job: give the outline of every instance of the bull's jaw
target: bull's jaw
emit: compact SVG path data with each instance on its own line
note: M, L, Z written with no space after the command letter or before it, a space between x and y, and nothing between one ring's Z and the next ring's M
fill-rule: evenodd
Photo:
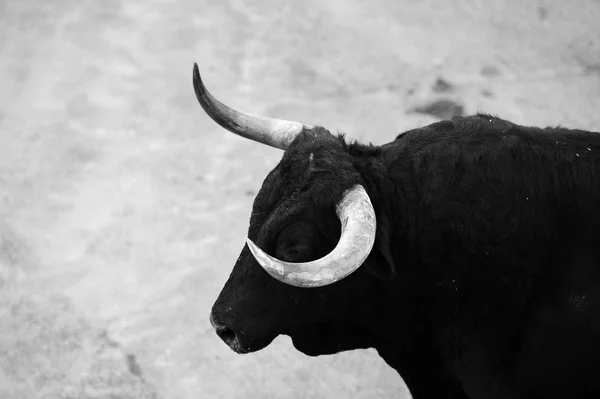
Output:
M316 356L333 354L348 350L369 348L373 346L372 337L368 332L359 326L353 323L339 322L318 322L313 323L287 331L284 334L291 337L294 347L299 351L309 356Z

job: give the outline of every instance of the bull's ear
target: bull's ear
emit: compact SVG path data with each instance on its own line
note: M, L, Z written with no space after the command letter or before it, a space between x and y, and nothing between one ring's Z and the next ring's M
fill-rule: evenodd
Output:
M385 221L382 223L378 223L376 234L376 239L372 251L371 262L367 265L366 270L368 273L372 274L381 279L386 280L390 280L394 278L396 274L396 270L391 251L390 229Z

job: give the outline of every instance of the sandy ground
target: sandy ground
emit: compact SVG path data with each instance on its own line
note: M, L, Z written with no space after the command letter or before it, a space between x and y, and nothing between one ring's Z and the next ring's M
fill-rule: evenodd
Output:
M299 354L283 336L262 352L243 356L234 354L216 337L208 321L209 310L231 270L244 241L252 200L266 174L282 156L280 152L225 133L204 115L195 100L191 84L192 63L198 61L206 83L219 98L242 110L319 124L361 140L384 143L401 131L454 114L487 111L523 124L559 125L600 131L600 1L369 0L299 1L252 0L216 1L129 0L83 1L0 0L0 399L46 398L396 398L408 395L400 377L369 349L313 359Z

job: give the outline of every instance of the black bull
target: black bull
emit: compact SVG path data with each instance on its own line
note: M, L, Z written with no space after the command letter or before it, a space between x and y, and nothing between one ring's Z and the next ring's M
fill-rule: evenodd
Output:
M393 142L380 146L350 143L318 126L291 124L292 136L287 142L263 137L275 124L270 120L235 112L208 94L195 68L194 83L199 101L212 119L233 132L286 150L279 165L268 175L254 201L248 236L258 247L279 260L298 263L320 259L332 251L340 239L340 223L335 208L346 190L357 185L364 187L372 203L377 223L374 246L360 267L340 281L314 288L296 287L277 280L263 270L246 244L213 308L210 318L219 336L238 354L261 350L280 334L289 335L298 351L314 356L359 348L375 348L383 359L403 377L414 398L600 398L600 134L577 129L525 127L485 114L439 122L400 134Z

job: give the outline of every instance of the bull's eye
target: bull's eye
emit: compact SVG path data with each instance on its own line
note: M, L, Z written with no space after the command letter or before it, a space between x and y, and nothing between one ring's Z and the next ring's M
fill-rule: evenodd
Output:
M302 251L298 249L293 249L288 252L288 255L291 259L291 261L296 262L300 262L304 261L305 255L306 257L305 252Z
M300 239L296 236L285 235L287 236L281 236L276 245L276 257L282 260L295 263L308 261L310 256L311 251L310 242L306 239Z
M304 245L300 244L296 244L292 245L282 245L278 246L277 254L277 258L285 261L292 262L302 262L306 260L307 256L307 248L304 248Z

